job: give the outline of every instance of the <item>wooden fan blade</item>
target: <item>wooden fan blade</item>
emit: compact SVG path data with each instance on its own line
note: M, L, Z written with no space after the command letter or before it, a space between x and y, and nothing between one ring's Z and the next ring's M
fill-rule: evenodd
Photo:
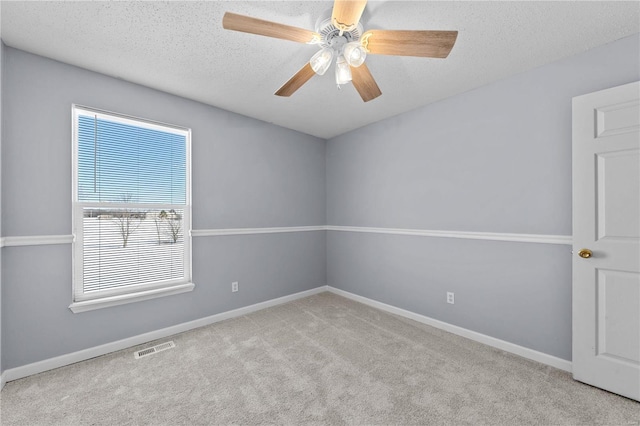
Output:
M315 75L315 73L312 68L310 64L307 62L304 67L303 67L277 91L276 90L275 95L287 97L292 95L295 92L311 78Z
M352 79L352 83L362 98L364 102L367 102L378 97L382 94L376 82L370 72L367 66L364 63L358 67L351 67Z
M341 31L351 31L357 26L367 2L366 0L335 0L332 12L332 24Z
M423 31L401 30L371 30L364 33L361 39L363 45L368 53L386 55L412 56L438 58L446 58L449 54L455 43L458 33L457 31Z
M268 21L247 16L226 12L223 17L222 25L224 29L237 31L277 38L303 43L309 43L318 40L322 37L317 33L309 30Z

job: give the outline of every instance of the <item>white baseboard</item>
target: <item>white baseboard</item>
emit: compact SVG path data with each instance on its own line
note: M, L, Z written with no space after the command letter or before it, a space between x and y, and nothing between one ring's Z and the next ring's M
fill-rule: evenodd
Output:
M571 372L571 362L556 357L450 324L428 317L329 286L321 286L313 289L274 299L180 324L94 347L6 370L0 376L0 390L8 382L110 353L208 325L228 319L245 315L260 310L327 291L396 315L402 316L505 351L566 371Z
M572 362L512 343L444 322L419 314L348 292L343 290L328 286L328 291L333 293L381 310L420 322L434 327L496 348L532 360L569 372L572 372Z
M2 374L2 387L7 382L15 380L103 355L180 333L228 319L245 315L260 310L327 291L327 285L309 290L258 303L229 311L146 333L109 343L48 359L6 370Z

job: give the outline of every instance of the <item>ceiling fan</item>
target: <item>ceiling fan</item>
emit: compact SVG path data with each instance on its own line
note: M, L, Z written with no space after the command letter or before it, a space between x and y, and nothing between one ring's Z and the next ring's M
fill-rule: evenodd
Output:
M316 74L323 76L335 58L335 76L338 87L351 81L363 100L367 102L380 96L381 92L375 80L364 62L367 54L427 57L432 58L447 58L457 38L458 31L398 30L369 30L364 33L360 19L367 3L367 0L334 0L333 9L317 20L315 31L300 28L228 12L224 15L222 24L225 29L283 39L303 43L319 45L321 49L290 79L274 93L279 96L290 96Z

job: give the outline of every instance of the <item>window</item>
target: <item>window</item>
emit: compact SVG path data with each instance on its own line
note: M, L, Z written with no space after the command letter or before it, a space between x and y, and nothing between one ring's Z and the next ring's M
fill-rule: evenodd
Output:
M81 107L73 106L74 197L73 201L74 259L73 302L70 307L74 312L78 312L192 290L190 252L190 130Z

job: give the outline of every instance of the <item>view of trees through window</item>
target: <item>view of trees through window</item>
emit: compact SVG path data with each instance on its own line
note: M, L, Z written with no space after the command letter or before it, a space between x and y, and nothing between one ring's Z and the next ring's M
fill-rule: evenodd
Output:
M149 284L178 280L185 277L185 216L187 211L186 132L142 122L138 125L133 120L99 114L81 112L77 115L77 200L82 209L82 216L76 224L82 241L82 270L83 294L140 284Z

